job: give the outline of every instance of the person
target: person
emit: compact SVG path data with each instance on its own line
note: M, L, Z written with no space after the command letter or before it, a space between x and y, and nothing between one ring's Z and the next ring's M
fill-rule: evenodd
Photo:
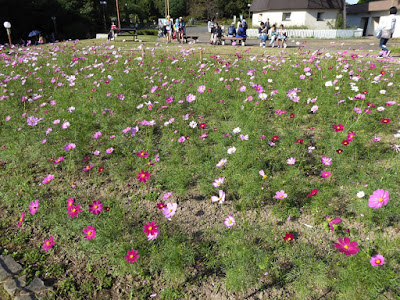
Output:
M241 37L243 38L243 42L242 45L244 45L245 40L246 36L245 32L243 28L243 25L241 24L240 23L239 28L237 32L236 37Z
M258 30L259 34L259 37L261 40L260 46L265 47L265 45L267 38L267 28L266 28L264 23L262 22L261 21L260 26Z
M118 31L118 27L116 26L114 21L112 21L111 26L111 28L108 36L108 40L115 39L115 33L116 33L120 32Z
M172 20L168 14L166 22L166 31L167 43L168 43L172 42L172 33L173 27Z
M396 19L395 15L397 14L397 8L394 6L389 9L389 18L387 18L384 22L382 29L382 34L380 40L380 45L379 45L383 52L384 52L385 56L389 56L389 55L391 51L387 49L386 45L389 39L393 37L393 34L395 29L396 23ZM382 55L379 56L382 57Z
M211 38L210 43L215 45L216 44L219 42L222 36L222 29L219 25L218 23L215 23L213 28L211 30Z
M287 34L283 24L281 24L277 34L277 38L278 48L283 47L281 48L285 48L287 47L286 40Z
M267 20L264 24L264 25L266 28L266 32L268 33L271 28L270 21L270 20L268 17Z
M179 20L178 17L175 21L174 25L173 26L173 33L172 38L174 39L179 38Z
M228 27L228 37L232 37L236 36L236 29L234 25L236 24L232 23L231 22L231 26Z
M248 28L248 27L247 23L245 19L242 20L242 24L244 31L245 36L246 36L246 32Z
M180 42L183 44L185 33L185 24L182 17L180 17L179 20L179 24L178 31L179 35L178 37Z
M208 23L208 32L210 32L211 34L211 32L214 27L214 19L210 19L210 21Z
M271 39L269 44L270 44L273 49L274 45L277 35L275 34L277 34L276 29L276 24L273 24L270 31L270 39Z

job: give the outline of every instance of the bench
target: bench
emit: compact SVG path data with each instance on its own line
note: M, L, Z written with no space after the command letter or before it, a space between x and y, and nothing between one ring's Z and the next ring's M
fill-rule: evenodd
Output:
M245 46L245 43L247 38L245 37L235 37L231 36L233 37L222 37L220 38L221 40L222 45L225 45L225 41L228 40L232 41L230 42L232 43L234 41L240 41L242 46Z
M186 35L182 38L185 40L185 43L188 43L188 39L193 39L194 43L196 43L196 41L197 41L199 37L197 36L192 36Z
M135 28L121 28L117 34L116 32L116 37L119 36L131 36L133 37L133 41L138 41L138 37L137 32Z

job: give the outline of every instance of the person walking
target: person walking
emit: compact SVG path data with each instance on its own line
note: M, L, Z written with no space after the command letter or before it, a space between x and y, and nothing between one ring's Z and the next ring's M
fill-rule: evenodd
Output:
M393 37L393 34L395 30L396 23L396 19L395 15L397 14L397 8L394 6L389 9L389 18L386 18L383 25L382 30L382 34L380 40L380 47L384 53L385 56L389 56L391 51L387 49L386 45L389 39ZM384 56L381 53L380 57Z

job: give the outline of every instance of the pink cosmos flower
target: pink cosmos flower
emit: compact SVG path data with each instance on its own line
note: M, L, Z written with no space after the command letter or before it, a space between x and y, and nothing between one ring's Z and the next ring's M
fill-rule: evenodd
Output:
M82 231L82 232L85 236L83 237L88 240L93 239L96 237L96 231L94 226L92 226L88 225L86 229L85 227Z
M68 216L72 219L78 216L78 215L82 210L81 205L74 206L72 205L68 211Z
M69 143L71 144L66 144L64 147L64 149L65 151L69 151L76 148L76 145L73 143Z
M29 209L30 214L32 215L36 214L37 210L38 210L39 202L38 200L34 200L36 201L32 201L30 204Z
M106 152L107 153L109 154L113 152L115 150L113 149L115 148L111 147L107 149Z
M223 177L222 177L215 179L215 181L211 184L216 188L220 186L224 183L224 179L226 178Z
M321 173L321 177L326 178L331 176L331 173L328 171L324 171L322 172Z
M100 213L103 209L103 203L102 205L101 201L93 201L92 204L89 205L89 212L91 212L93 214L100 214Z
M268 178L267 177L267 176L264 171L265 170L260 170L259 172L259 176L260 174L263 178L264 179Z
M66 130L64 129L67 129L69 126L70 128L70 122L66 121L61 125L62 129Z
M330 166L332 162L332 158L329 158L325 156L324 156L321 158L321 162L326 166Z
M318 111L318 107L319 106L315 105L311 108L311 112L314 113L316 113Z
M235 225L236 222L235 221L234 217L231 215L229 215L229 216L225 218L224 223L225 227L228 228L229 228Z
M83 169L84 172L87 172L91 170L94 166L94 164L90 164L88 165L84 168Z
M225 159L221 159L217 164L216 167L221 167L225 165L227 161L227 159L223 158Z
M163 195L163 200L166 200L170 198L172 194L172 192L167 192L167 193Z
M284 190L280 190L282 191L277 191L275 196L273 197L276 199L283 199L287 197L287 195Z
M62 155L61 157L60 157L55 160L54 159L54 164L57 164L61 162L65 159Z
M382 265L385 263L385 259L384 258L381 254L377 254L377 255L371 257L370 261L371 265L375 267L375 266Z
M175 215L177 208L177 203L167 203L166 207L163 208L163 213L166 218L170 218Z
M101 137L102 133L100 132L96 132L94 135L94 139L97 139Z
M46 252L49 251L55 244L53 235L52 237L51 235L49 239L45 239L44 244L42 246L42 250Z
M186 97L186 101L188 102L192 102L196 100L196 96L192 94L190 94Z
M204 85L200 85L202 86L199 86L197 91L200 93L204 93L204 92L206 88Z
M339 218L331 219L328 215L326 218L328 222L328 224L332 231L336 230L335 229L333 225L341 223L341 219Z
M387 190L379 189L375 191L374 191L372 195L369 197L369 201L368 206L375 209L379 209L380 208L384 205L386 206L388 203L389 198L389 194Z
M353 255L357 254L360 250L360 249L356 247L359 244L355 241L351 242L349 237L345 237L343 240L340 238L338 239L339 243L335 243L334 246L335 247L339 249L339 252L341 252L345 254L346 256Z
M24 220L25 214L24 212L21 212L21 215L19 221L17 225L17 227L21 227L22 224Z
M127 251L127 255L124 257L127 261L128 263L132 264L137 261L137 260L140 256L139 254L138 256L138 251L137 251L132 248L131 250Z
M180 136L182 137L179 137L178 141L179 143L183 143L186 139L184 136Z
M44 178L42 182L43 186L44 185L50 182L54 179L54 175L50 174Z
M288 165L294 165L296 162L296 158L292 157L290 158L288 158L286 162Z
M218 202L218 204L222 204L225 200L225 192L223 190L219 190L219 196L212 196L211 199L212 202Z

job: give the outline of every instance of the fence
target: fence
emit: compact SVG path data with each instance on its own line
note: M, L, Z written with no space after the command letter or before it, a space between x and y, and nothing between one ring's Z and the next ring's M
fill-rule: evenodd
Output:
M334 29L322 30L300 29L286 29L289 38L313 38L324 39L347 38L358 38L362 37L363 29ZM247 35L251 37L258 37L258 29L247 29Z

